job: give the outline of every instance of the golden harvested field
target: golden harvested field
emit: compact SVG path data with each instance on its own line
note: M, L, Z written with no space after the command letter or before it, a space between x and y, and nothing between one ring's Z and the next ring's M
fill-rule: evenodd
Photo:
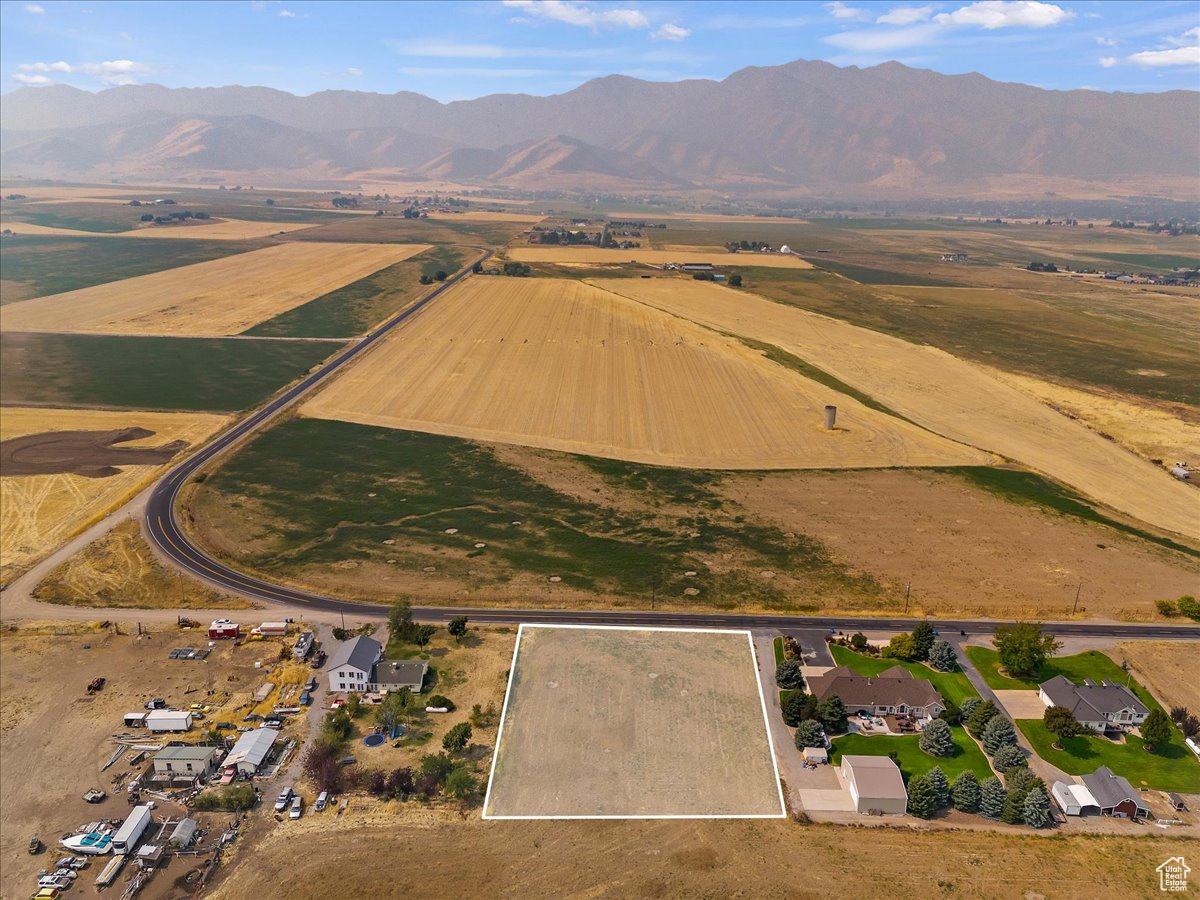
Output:
M283 223L214 218L206 222L184 225L144 227L113 235L115 237L206 239L235 241L250 240L292 232L314 227L315 223Z
M428 218L437 220L464 221L486 221L532 223L540 222L546 217L541 215L516 212L472 210L459 213L430 213Z
M287 243L264 249L4 306L0 327L10 331L85 332L156 335L220 336L237 334L258 323L427 249L425 244L379 244Z
M473 277L452 289L405 328L394 332L305 406L302 411L311 416L676 466L723 468L826 468L987 464L993 457L876 411L770 361L741 342L593 286L569 280ZM838 430L826 431L821 424L825 403L838 405Z
M783 817L785 810L765 720L754 653L747 632L713 632L522 625L484 815L489 818L586 817L640 817L674 815Z
M608 289L704 325L773 344L810 362L932 431L956 441L996 452L1052 477L1113 508L1162 529L1200 540L1200 520L1193 491L1162 470L997 378L986 369L929 346L923 346L718 285L675 279L625 279L600 282Z
M0 477L0 531L4 536L0 549L0 581L6 581L138 491L165 469L165 465L123 465L118 473L107 477L89 477L71 472L56 474ZM138 426L154 434L118 445L122 447L158 447L178 440L194 447L228 422L227 417L204 414L23 408L7 406L0 417L0 440L53 431L111 431Z
M678 251L638 248L623 250L584 246L572 247L535 245L511 247L504 252L512 260L526 263L583 264L605 264L618 265L633 262L656 265L671 263L708 263L723 267L753 267L807 269L812 268L811 264L798 256L760 253L730 253L721 248L714 247L704 251Z
M1200 641L1129 641L1120 644L1108 654L1119 663L1126 659L1142 681L1168 709L1175 706L1186 706L1194 713L1200 714L1200 681L1196 676L1196 661L1200 659Z

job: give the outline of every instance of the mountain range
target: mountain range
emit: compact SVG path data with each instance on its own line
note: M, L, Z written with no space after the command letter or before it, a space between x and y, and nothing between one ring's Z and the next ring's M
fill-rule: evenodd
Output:
M396 180L491 184L533 190L705 190L751 194L951 194L985 182L1104 184L1148 180L1164 185L1192 185L1200 166L1200 93L1187 91L1142 94L1047 90L990 80L978 74L946 75L890 63L864 69L800 60L780 66L745 68L720 81L649 82L618 75L595 79L561 95L500 94L444 104L419 94L327 91L303 97L263 87L167 88L156 85L126 85L92 93L63 85L22 88L5 95L0 106L0 160L6 175L71 178L174 179L279 178L298 183Z

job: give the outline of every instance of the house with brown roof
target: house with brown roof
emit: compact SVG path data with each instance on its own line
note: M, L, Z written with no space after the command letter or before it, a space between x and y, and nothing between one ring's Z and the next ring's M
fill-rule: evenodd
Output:
M1075 684L1064 676L1060 675L1039 685L1039 697L1047 707L1060 706L1070 709L1080 723L1093 731L1102 732L1109 730L1140 726L1148 715L1150 709L1127 687L1105 679L1100 685L1089 679L1085 679L1082 685Z
M906 715L920 721L934 718L947 708L945 702L929 680L914 677L908 669L897 665L875 676L863 676L847 667L835 667L818 676L811 676L807 679L812 695L819 701L835 695L840 697L848 712L865 712L873 716Z

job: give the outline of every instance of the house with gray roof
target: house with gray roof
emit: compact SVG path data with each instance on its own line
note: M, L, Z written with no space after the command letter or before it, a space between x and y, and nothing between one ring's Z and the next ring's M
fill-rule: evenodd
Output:
M372 638L360 635L339 645L333 653L327 665L330 691L349 691L364 693L370 690L371 679L375 663L379 661L383 652L382 644Z
M1150 711L1128 687L1106 680L1099 684L1087 678L1082 685L1075 684L1064 676L1060 675L1039 685L1039 697L1047 707L1060 706L1069 709L1080 723L1093 731L1101 732L1141 726Z
M847 667L835 667L818 676L811 676L807 679L811 693L819 701L834 695L840 697L848 712L865 711L874 716L895 715L908 715L919 721L932 719L946 709L945 701L929 680L914 677L909 670L901 666L894 666L875 676L863 676Z
M1102 814L1116 817L1129 818L1149 817L1150 810L1127 779L1114 774L1107 766L1102 766L1090 774L1081 776L1083 784L1094 799Z
M375 663L368 688L373 692L385 693L402 688L407 688L414 693L419 693L422 689L429 665L427 660L413 659L411 660L381 660Z

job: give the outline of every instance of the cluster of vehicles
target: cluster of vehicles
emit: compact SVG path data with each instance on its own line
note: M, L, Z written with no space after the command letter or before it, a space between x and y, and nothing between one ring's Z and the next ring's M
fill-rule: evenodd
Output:
M302 817L304 808L302 796L295 792L293 786L286 786L281 790L274 807L275 813L282 813L287 811L289 819L297 820ZM327 791L322 791L318 796L313 808L315 812L321 812L332 802L336 802L336 798L331 798Z

